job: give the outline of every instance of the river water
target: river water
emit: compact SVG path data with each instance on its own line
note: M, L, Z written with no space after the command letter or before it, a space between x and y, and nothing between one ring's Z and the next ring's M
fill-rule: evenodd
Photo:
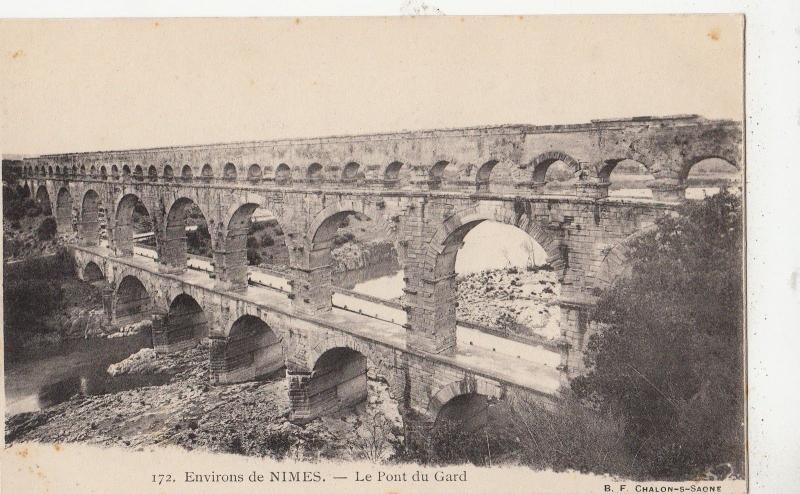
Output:
M143 386L163 384L170 379L167 375L110 376L106 371L109 365L120 361L142 348L150 346L150 337L145 335L106 339L100 338L71 340L14 356L13 360L5 359L5 377L6 415L35 411L65 401L78 394L89 395L111 393Z

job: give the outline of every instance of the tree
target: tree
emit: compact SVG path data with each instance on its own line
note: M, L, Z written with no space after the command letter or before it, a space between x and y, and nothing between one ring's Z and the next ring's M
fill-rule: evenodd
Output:
M599 300L594 317L600 328L589 340L586 354L587 374L574 380L572 386L578 396L604 413L620 412L626 425L625 446L640 465L645 476L667 479L686 478L710 466L725 462L742 465L744 456L743 397L743 369L742 214L740 197L724 192L697 203L687 203L677 215L660 218L655 230L636 239L630 249L631 272L615 283Z
M55 219L50 216L44 219L40 224L37 229L37 236L39 240L44 241L51 240L55 237L57 230L57 225Z

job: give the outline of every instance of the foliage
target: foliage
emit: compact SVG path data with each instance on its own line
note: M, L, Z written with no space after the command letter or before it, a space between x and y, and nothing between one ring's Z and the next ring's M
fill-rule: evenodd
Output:
M740 198L723 192L698 203L688 203L678 215L661 218L654 231L639 237L632 245L630 255L631 273L619 280L600 299L594 317L602 329L588 340L586 356L588 373L572 382L576 394L603 414L620 413L625 422L625 449L636 461L643 475L663 479L689 478L710 465L731 461L741 466L744 454L743 403L743 370L742 215Z
M42 241L52 240L55 236L57 231L57 225L55 219L52 217L46 217L40 224L37 230L37 238Z
M364 422L358 429L355 437L350 445L353 456L357 459L363 459L375 463L381 462L388 454L391 451L393 435L393 426L391 420L386 417L382 412L376 412L374 415L368 416Z
M568 394L549 408L527 395L514 396L509 402L510 420L504 434L508 443L513 445L521 463L539 469L549 468L558 471L569 469L585 472L598 472L629 476L635 475L635 464L624 447L624 419L616 413L600 414L584 406Z
M42 258L33 258L6 265L3 275L3 294L4 320L6 328L6 336L10 337L13 333L35 331L39 330L41 321L61 306L65 296L62 287L61 280L73 274L74 268L66 251L62 250L54 256Z
M25 216L27 212L27 208L25 200L26 196L22 187L15 184L4 184L3 189L3 216L13 222L17 222Z
M197 230L188 231L186 236L187 240L187 249L188 253L204 257L212 257L213 253L210 234L206 224L204 223L198 225Z
M352 232L346 231L340 231L335 234L333 241L334 246L339 246L344 244L355 240L355 236Z

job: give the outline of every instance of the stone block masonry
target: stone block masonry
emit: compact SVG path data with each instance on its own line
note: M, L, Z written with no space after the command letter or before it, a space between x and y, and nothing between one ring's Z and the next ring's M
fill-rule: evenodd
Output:
M477 374L460 363L456 335L454 261L467 233L484 220L520 227L544 248L561 284L561 383L583 371L583 352L597 296L625 269L625 245L683 202L686 178L693 165L707 158L719 158L742 170L742 134L739 122L708 120L691 114L671 117L606 120L577 125L535 126L521 125L133 150L46 155L13 164L14 170L42 202L54 202L59 233L77 232L76 261L81 269L90 260L101 266L110 286L116 290L125 272L137 277L147 293L123 291L112 303L123 317L152 317L154 344L158 350L170 351L192 345L205 336L212 337L213 373L218 383L250 379L279 365L278 347L288 371L294 414L308 418L361 397L361 372L350 375L351 366L334 371L336 386L314 388L322 375L314 365L327 338L379 362L384 376L408 408L429 416L431 400L447 386L465 393L493 393L501 397L508 386L538 391L529 383L522 386L499 377L503 372ZM331 240L341 220L352 214L364 215L385 226L405 269L407 326L391 328L389 341L364 336L361 329L340 324L369 325L364 321L347 321L331 306ZM269 210L283 234L289 251L291 293L272 304L251 302L244 246L250 215L258 208ZM208 222L215 262L215 280L201 279L186 270L185 210L194 203ZM607 197L611 172L618 162L630 159L640 162L652 176L653 199L622 199ZM146 207L154 228L159 263L142 270L132 248L132 212L137 199ZM261 319L278 338L268 345L258 338L231 339L231 326L246 315ZM559 160L574 174L574 186L568 191L547 192L547 169ZM100 246L99 210L105 211L108 248ZM194 302L175 301L180 293ZM474 378L477 385L461 385Z

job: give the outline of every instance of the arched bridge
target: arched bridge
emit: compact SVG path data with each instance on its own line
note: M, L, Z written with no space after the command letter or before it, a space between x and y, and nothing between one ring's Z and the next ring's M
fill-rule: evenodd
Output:
M216 382L239 382L286 365L294 417L309 418L359 399L366 390L365 371L368 360L406 407L433 417L449 399L470 392L500 397L518 388L546 397L582 369L582 357L592 304L624 266L627 242L682 201L690 168L704 159L719 158L742 170L741 126L738 122L708 120L695 116L593 121L587 124L552 126L509 126L52 155L26 159L16 170L36 199L51 203L61 233L77 232L78 245L73 248L79 270L84 279L108 281L111 313L118 322L152 316L156 349L169 351L194 344L200 336L212 338L211 369ZM528 233L543 247L562 284L560 362L556 367L519 359L457 342L455 260L466 233L485 220L513 225ZM338 224L349 214L364 214L380 224L395 244L406 273L401 315L392 323L334 306L330 253ZM249 284L246 245L250 217L258 207L272 212L285 234L292 268L284 291ZM194 203L209 222L215 275L187 269L185 211ZM652 199L608 197L612 169L623 160L637 160L651 175ZM154 223L157 260L134 255L132 219L134 206L141 200ZM573 177L568 189L549 189L548 168L556 162L564 162ZM101 222L105 222L108 242L101 242Z

